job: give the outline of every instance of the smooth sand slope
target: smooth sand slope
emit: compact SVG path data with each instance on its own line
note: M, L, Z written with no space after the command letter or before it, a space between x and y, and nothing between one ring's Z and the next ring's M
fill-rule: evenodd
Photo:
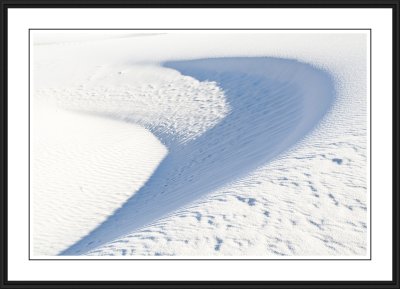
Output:
M91 230L100 222L120 206L131 196L132 192L139 189L143 184L145 179L149 177L167 152L164 146L150 133L142 127L113 120L73 113L69 113L44 104L37 104L34 110L33 121L35 125L35 132L39 130L41 134L34 134L32 145L33 172L39 172L32 177L32 198L34 242L33 250L40 255L54 255L67 246L83 237L85 233ZM131 180L132 175L138 176ZM136 150L129 150L133 146Z

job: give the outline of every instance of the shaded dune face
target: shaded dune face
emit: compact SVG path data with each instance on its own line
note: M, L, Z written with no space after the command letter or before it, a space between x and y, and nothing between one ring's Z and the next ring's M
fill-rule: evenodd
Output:
M127 234L169 214L212 191L249 173L277 156L294 145L316 126L332 105L335 93L332 79L328 74L307 64L292 60L273 58L251 57L247 58L221 58L166 62L163 67L174 69L185 75L204 81L215 81L224 92L231 111L217 124L195 139L183 144L168 139L168 135L156 128L151 131L168 145L169 153L145 185L108 219L84 238L60 254L63 255L79 255L123 235Z

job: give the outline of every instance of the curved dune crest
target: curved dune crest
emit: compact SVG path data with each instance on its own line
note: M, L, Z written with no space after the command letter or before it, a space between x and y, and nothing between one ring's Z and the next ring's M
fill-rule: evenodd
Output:
M60 254L73 255L82 254L114 239L127 234L169 214L225 184L243 176L269 161L301 140L316 126L332 105L335 93L331 77L325 72L310 65L293 60L274 58L250 57L246 58L223 58L168 62L164 63L164 67L170 68L202 81L215 81L224 92L231 111L217 124L195 139L183 144L173 141L175 136L171 135L171 141L167 140L169 153L145 185L108 219L85 237ZM163 139L169 137L155 127L152 132Z
M85 115L63 110L56 107L40 104L36 101L32 120L34 125L32 143L32 169L41 174L33 174L31 184L33 217L31 221L31 226L34 231L32 251L38 256L48 256L55 255L83 237L103 221L130 198L133 191L138 190L152 174L159 163L168 152L155 136L141 126L104 118ZM131 147L138 148L132 151Z

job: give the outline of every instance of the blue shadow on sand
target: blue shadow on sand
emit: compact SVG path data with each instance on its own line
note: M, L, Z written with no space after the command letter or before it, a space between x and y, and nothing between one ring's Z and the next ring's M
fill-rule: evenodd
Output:
M295 60L265 57L235 57L165 62L164 67L174 69L185 75L190 76L200 81L215 81L224 92L230 107L229 114L216 125L194 140L182 145L174 142L174 136L169 136L156 128L152 132L168 145L169 153L165 158L145 185L111 216L86 236L59 255L80 255L117 238L131 233L187 205L214 190L249 173L291 147L305 137L320 121L330 108L335 98L334 82L329 74L308 64Z

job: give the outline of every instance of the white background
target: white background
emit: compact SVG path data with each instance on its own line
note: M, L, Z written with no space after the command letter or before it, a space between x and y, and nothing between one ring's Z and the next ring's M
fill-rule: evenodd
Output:
M391 280L392 239L391 230L392 225L391 204L392 125L392 74L391 9L385 9L124 9L9 9L8 70L9 133L8 138L9 154L8 179L9 216L8 280L15 280ZM28 261L28 46L28 28L222 28L261 28L265 29L278 28L344 28L348 29L365 28L372 28L372 133L372 151L373 159L372 178L373 206L372 229L372 260L348 261L290 261L286 260L276 261L154 261L36 261Z

